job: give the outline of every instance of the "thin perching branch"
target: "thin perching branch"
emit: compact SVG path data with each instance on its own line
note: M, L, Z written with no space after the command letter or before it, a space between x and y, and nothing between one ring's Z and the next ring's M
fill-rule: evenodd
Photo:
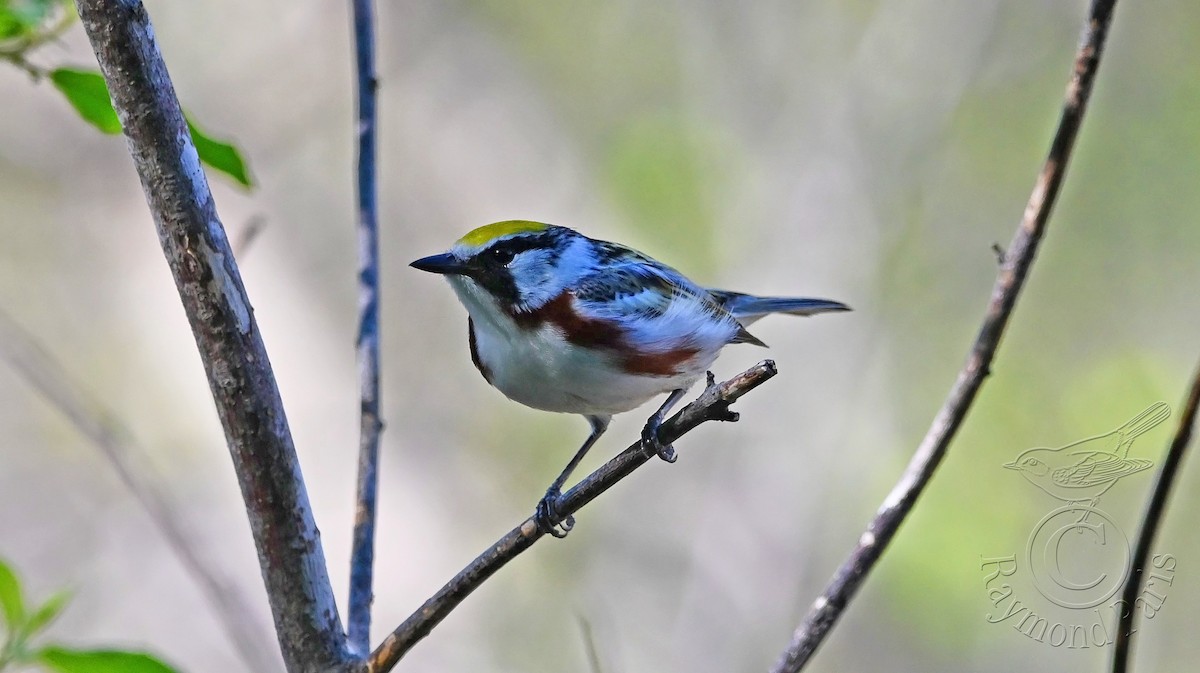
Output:
M244 499L285 665L290 672L344 670L352 665L327 570L323 551L278 389L251 306L161 54L147 12L139 0L76 0L76 5L121 122L162 246L197 344Z
M529 548L543 536L534 519L530 517L509 532L481 554L392 632L367 659L367 673L387 673L418 642L423 638L471 593L507 563ZM777 372L774 361L766 360L725 382L716 385L710 376L708 385L700 397L661 425L660 436L665 444L672 442L708 420L736 421L739 415L729 407L738 399L774 376ZM573 514L651 459L638 441L599 468L563 495L559 507L563 517Z
M992 360L1030 268L1060 188L1094 82L1104 42L1111 21L1115 0L1093 0L1067 88L1058 128L1019 225L1005 255L988 304L986 314L970 352L948 396L909 463L903 476L890 492L847 559L836 572L822 595L816 599L773 668L773 673L795 673L801 670L824 640L893 537L936 470L990 370Z
M1112 668L1113 673L1126 673L1131 655L1133 635L1133 625L1150 550L1165 512L1169 496L1191 438L1200 402L1200 366L1198 366L1187 398L1181 413L1178 427L1169 447L1166 458L1157 474L1143 518L1131 564L1132 570L1126 579L1121 598L1123 609L1120 613L1114 645Z
M376 171L376 93L377 83L374 59L374 33L372 0L352 0L356 53L358 108L357 136L358 140L357 185L359 252L359 324L357 346L361 401L360 414L360 438L356 506L350 566L350 590L348 606L348 643L357 656L365 657L370 650L370 631L380 435L382 428L379 409L379 272Z
M73 380L61 363L42 347L34 336L16 323L7 313L0 311L0 356L90 441L113 468L124 485L133 495L180 561L216 614L228 639L250 672L264 672L278 670L278 660L269 656L262 643L267 634L232 578L222 571L217 563L199 549L174 501L161 487L162 480L147 460L148 451L137 443L132 432Z

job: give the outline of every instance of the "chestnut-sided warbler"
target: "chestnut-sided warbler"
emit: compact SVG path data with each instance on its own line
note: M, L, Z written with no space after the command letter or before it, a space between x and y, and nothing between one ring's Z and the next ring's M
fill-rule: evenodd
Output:
M467 233L447 252L411 262L416 269L445 275L468 313L468 342L472 361L487 382L513 400L535 409L585 415L592 432L537 505L535 519L543 531L561 538L574 523L556 511L563 484L589 449L605 431L613 414L633 410L659 394L670 394L648 421L642 433L643 448L672 463L676 457L673 448L660 442L657 428L690 386L703 377L724 346L738 342L766 346L744 327L771 312L804 316L850 309L842 303L822 299L762 297L704 288L673 269L628 247L587 237L569 228L515 219L486 225Z

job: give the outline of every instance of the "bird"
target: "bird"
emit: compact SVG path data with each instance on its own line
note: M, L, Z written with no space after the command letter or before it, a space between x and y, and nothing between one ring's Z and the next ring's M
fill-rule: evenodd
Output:
M667 414L707 371L725 345L744 343L766 346L745 327L767 314L780 313L803 316L850 310L844 303L823 299L758 296L703 287L665 264L621 244L589 238L571 228L526 220L506 220L474 228L447 251L410 262L412 268L444 276L468 313L467 329L470 358L486 382L514 401L538 410L583 415L590 425L590 434L538 503L534 519L541 532L564 538L575 522L558 511L562 487L574 469L607 428L613 415L633 410L661 394L668 396L642 429L642 450L672 463L676 457L672 446L662 443L657 432Z
M1163 402L1156 402L1113 431L1056 448L1037 447L1026 450L1004 467L1020 472L1025 479L1056 499L1072 504L1087 502L1094 507L1098 499L1120 479L1153 467L1152 461L1128 457L1129 450L1135 439L1165 420L1170 414L1169 406Z

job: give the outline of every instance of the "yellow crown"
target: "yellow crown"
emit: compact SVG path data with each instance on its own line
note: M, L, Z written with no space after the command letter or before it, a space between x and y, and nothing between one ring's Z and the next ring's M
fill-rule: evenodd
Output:
M545 231L549 225L532 221L518 220L508 220L485 225L472 230L457 241L458 245L473 247L482 246L500 237L518 233Z

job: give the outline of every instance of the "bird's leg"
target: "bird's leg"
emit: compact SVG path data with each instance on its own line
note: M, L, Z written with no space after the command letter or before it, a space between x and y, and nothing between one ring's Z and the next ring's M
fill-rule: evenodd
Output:
M643 451L649 454L655 454L668 463L673 463L677 458L676 452L670 444L663 445L658 435L661 425L667 414L683 397L686 389L675 389L668 397L656 412L648 420L641 435Z
M563 485L588 451L606 430L611 417L607 416L586 416L592 428L591 433L547 491L536 507L534 519L541 531L557 538L564 538L573 527L574 523L573 515L562 518L558 511L558 503Z

